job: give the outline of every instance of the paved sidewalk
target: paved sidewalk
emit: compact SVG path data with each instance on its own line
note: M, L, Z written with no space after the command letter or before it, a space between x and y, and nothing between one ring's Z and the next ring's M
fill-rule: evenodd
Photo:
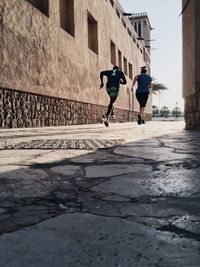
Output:
M184 122L150 122L144 125L139 126L134 123L112 124L107 129L102 125L91 125L25 129L10 129L0 130L0 263L0 267L117 267L200 267L200 211L199 207L200 197L200 131L184 131Z

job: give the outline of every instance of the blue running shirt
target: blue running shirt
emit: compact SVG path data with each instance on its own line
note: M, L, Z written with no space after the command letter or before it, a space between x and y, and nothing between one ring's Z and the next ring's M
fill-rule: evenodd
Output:
M149 84L152 80L152 79L148 74L142 73L144 74L141 74L137 76L137 80L138 86L136 92L139 93L149 93Z

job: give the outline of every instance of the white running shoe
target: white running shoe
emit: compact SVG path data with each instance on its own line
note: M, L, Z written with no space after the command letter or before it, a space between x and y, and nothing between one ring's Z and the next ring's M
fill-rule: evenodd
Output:
M113 114L109 117L112 119L115 119L115 117L116 119L115 114Z
M109 127L109 124L108 119L106 115L103 115L102 117L104 125L107 127Z

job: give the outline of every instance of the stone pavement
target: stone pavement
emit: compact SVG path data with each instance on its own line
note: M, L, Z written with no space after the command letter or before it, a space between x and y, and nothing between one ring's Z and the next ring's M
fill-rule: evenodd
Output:
M200 267L200 259L200 131L184 131L184 122L150 122L145 125L138 126L134 123L112 124L107 129L102 125L91 125L26 129L6 129L0 131L0 267L141 267Z

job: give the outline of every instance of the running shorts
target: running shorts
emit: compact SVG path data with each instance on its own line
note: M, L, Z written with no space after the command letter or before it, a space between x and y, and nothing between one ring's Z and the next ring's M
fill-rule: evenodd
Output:
M118 95L119 89L120 88L114 87L109 87L111 88L106 88L107 92L110 97L116 97Z
M136 97L140 105L140 107L146 107L146 105L148 98L149 93L145 93L139 92L141 93L136 93Z

